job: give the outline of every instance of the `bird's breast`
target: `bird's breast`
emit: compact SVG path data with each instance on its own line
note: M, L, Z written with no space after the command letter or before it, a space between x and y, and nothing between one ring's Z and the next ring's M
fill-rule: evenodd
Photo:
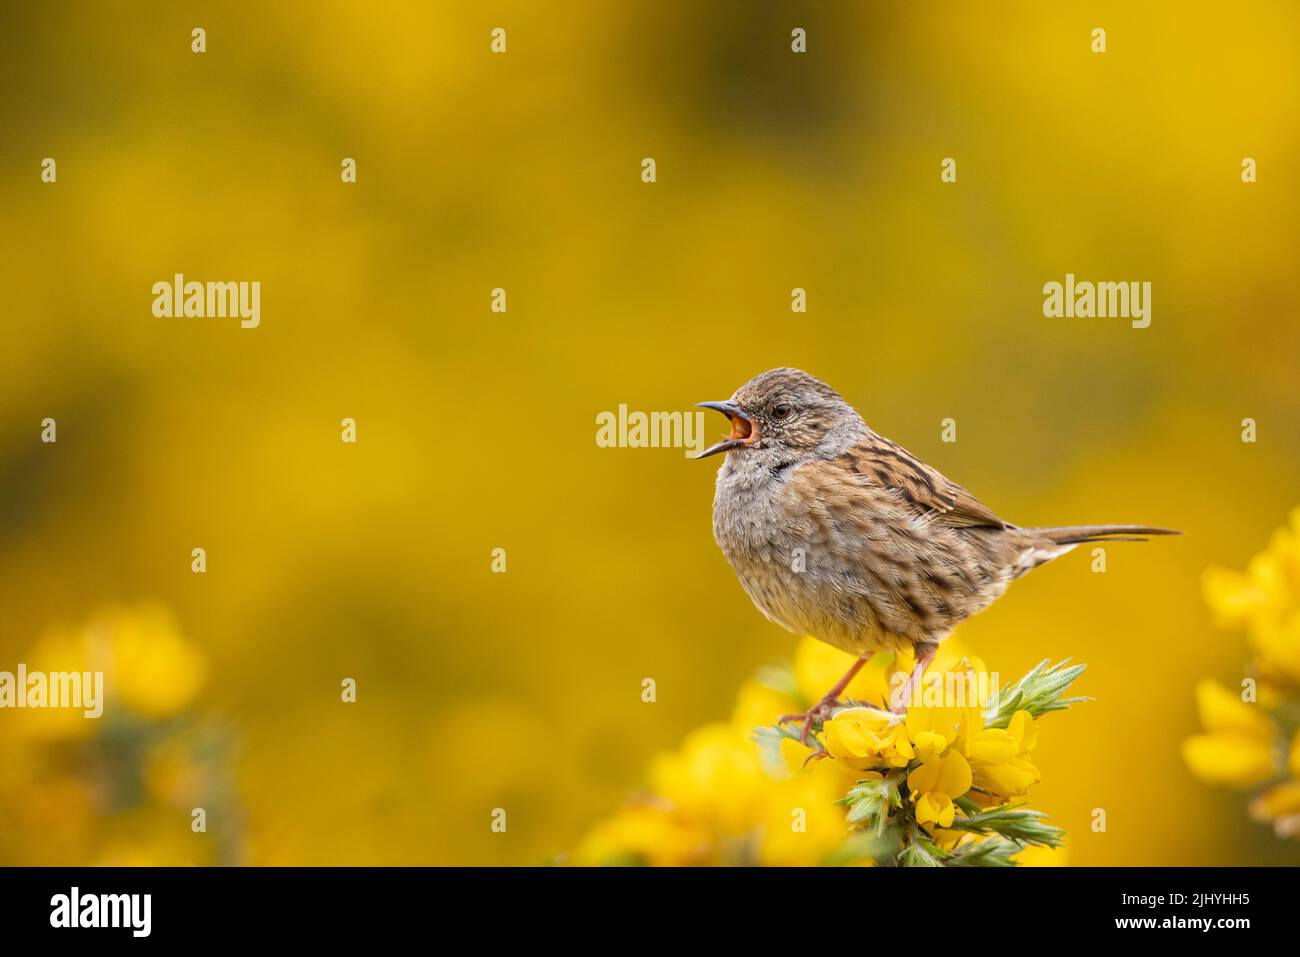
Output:
M719 473L713 508L713 528L716 541L734 567L738 562L769 561L773 550L783 533L782 518L775 502L773 479L757 475L750 470L743 471L724 467Z
M749 470L720 470L713 511L713 529L716 540L751 600L769 619L794 632L805 628L795 600L796 568L800 560L799 552L806 544L793 533L787 509L782 501L783 481L769 474L759 475Z

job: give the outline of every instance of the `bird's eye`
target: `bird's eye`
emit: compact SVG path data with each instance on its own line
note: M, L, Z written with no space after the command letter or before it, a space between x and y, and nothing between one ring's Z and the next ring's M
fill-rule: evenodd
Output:
M790 405L786 403L778 403L772 410L773 417L777 419L783 419L789 415L792 410Z

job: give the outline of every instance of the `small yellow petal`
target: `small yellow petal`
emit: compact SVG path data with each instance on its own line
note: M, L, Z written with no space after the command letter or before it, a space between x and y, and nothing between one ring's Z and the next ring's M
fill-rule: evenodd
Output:
M986 765L980 764L975 767L974 782L984 789L1007 798L1016 798L1025 794L1031 785L1039 781L1041 776L1038 770L1032 763L1020 758L1014 758L1008 761Z
M1267 591L1254 582L1249 576L1227 569L1211 567L1202 574L1202 590L1206 602L1214 613L1217 621L1221 626L1237 625L1247 621L1255 614L1269 605L1269 597Z
M945 828L951 825L955 815L955 808L949 796L939 792L923 793L916 801L916 822L921 825L934 824Z
M974 736L968 750L969 756L973 762L993 764L1013 760L1020 752L1019 742L1006 729L985 729Z
M1209 732L1232 732L1256 736L1265 740L1271 739L1274 732L1273 722L1257 705L1245 703L1241 697L1212 680L1207 679L1199 682L1196 688L1196 695L1198 710L1203 727Z
M961 796L969 790L972 784L972 770L966 758L959 752L954 750L950 752L940 760L940 775L938 789L951 798L956 798ZM943 825L949 825L950 821Z
M949 742L943 735L932 731L923 731L913 736L913 742L916 754L922 761L940 755L947 746Z
M940 776L940 759L936 757L923 763L908 774L907 783L909 790L914 794L927 792L935 790Z
M1021 710L1014 714L1009 725L1008 731L1018 743L1020 752L1031 752L1037 744L1038 732L1037 726L1029 712Z
M1183 742L1183 753L1185 761L1196 776L1209 783L1242 788L1248 788L1272 777L1275 772L1274 752L1270 744L1253 735L1226 732L1193 736Z
M1270 821L1283 816L1300 814L1300 782L1290 781L1266 789L1250 805L1251 816L1258 821Z

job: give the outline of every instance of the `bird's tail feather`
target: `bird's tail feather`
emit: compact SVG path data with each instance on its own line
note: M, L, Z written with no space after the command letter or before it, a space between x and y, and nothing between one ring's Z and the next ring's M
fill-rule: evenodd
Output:
M1032 528L1024 530L1042 537L1058 545L1072 545L1095 542L1124 541L1146 541L1148 536L1171 535L1183 534L1177 530L1150 526L1117 524L1106 525L1051 527Z

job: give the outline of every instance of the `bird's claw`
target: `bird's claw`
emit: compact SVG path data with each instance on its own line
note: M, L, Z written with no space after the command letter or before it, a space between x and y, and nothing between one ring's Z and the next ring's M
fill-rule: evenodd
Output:
M824 723L838 703L838 698L823 698L817 705L805 712L801 713L783 715L778 720L778 724L802 722L802 727L800 737L800 743L806 746L814 724Z

